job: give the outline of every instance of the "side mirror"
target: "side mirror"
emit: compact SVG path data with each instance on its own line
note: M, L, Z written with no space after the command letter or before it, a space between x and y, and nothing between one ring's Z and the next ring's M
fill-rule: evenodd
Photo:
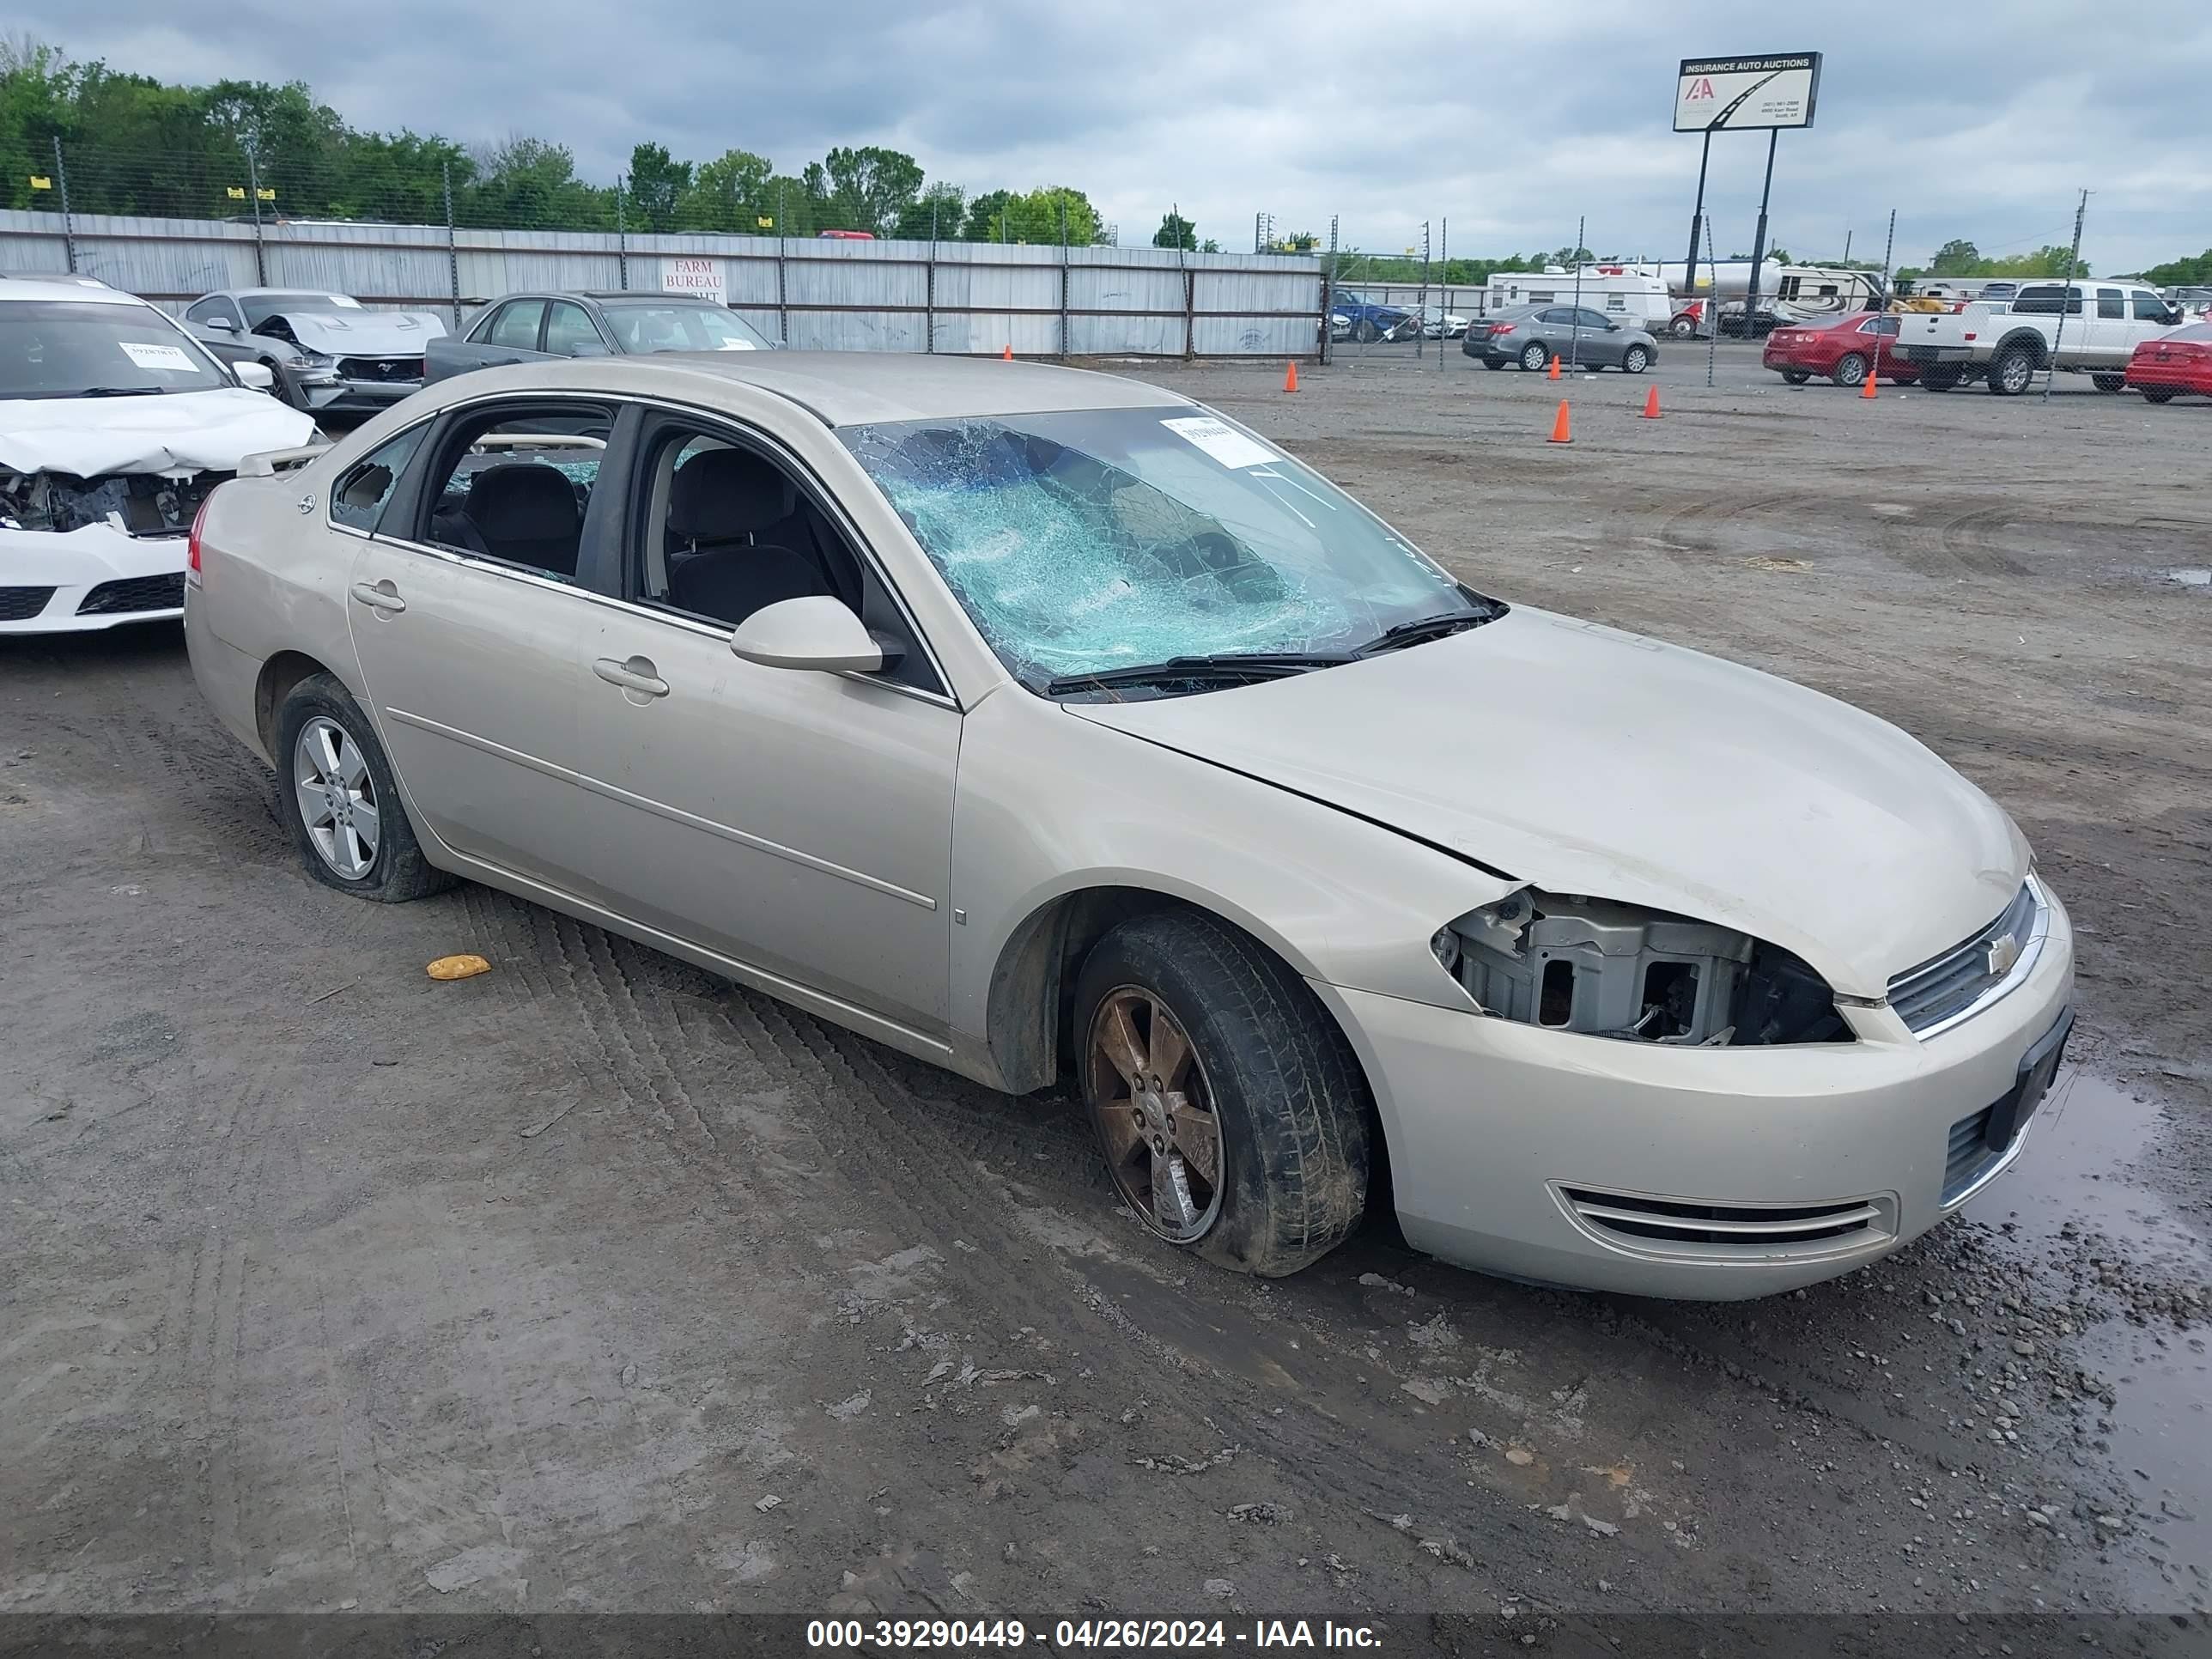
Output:
M568 355L573 358L601 357L611 356L611 349L601 341L580 341L569 347Z
M228 316L216 313L204 319L199 325L205 328L228 333L235 333L237 330L235 322Z
M1617 322L1608 322L1606 325L1606 331L1611 332L1620 331L1622 325Z
M900 650L873 635L848 606L836 598L817 595L785 600L763 607L738 625L730 645L735 656L759 665L829 672L873 672L896 662Z
M240 385L248 389L268 392L273 391L275 378L272 370L265 364L257 362L242 362L229 365Z

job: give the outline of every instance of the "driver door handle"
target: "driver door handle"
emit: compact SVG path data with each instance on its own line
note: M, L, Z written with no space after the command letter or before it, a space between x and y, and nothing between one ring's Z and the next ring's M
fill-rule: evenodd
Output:
M643 656L633 656L625 660L604 658L597 659L592 665L595 675L605 682L625 690L656 698L667 696L670 690L669 683L659 677L654 664Z
M387 579L374 584L360 580L353 584L350 590L351 597L356 601L382 612L397 614L406 610L405 601L398 593L392 583Z

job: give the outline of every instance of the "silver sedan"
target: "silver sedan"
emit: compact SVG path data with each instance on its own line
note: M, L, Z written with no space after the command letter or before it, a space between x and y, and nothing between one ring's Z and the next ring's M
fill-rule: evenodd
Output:
M1546 369L1555 358L1573 368L1614 367L1632 374L1641 374L1657 360L1657 345L1654 336L1592 308L1563 305L1526 305L1490 314L1470 324L1462 337L1462 353L1496 370L1511 363L1531 372Z
M194 676L216 716L278 771L280 809L312 877L360 899L410 900L469 878L621 933L997 1089L1078 1091L1121 1200L1145 1229L1221 1265L1279 1275L1321 1257L1385 1201L1417 1249L1523 1279L1688 1297L1741 1297L1802 1285L1882 1256L1941 1220L2017 1156L2070 1029L2071 933L2008 815L1914 740L1865 713L1745 668L1476 592L1322 477L1232 420L1152 386L1040 366L916 357L759 353L526 364L435 386L327 449L261 457L214 495L193 536L185 622Z

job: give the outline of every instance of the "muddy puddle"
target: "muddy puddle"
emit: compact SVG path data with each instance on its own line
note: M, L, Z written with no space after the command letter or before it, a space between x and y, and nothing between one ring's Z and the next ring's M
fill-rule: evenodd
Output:
M2062 1075L2035 1122L2028 1146L2013 1169L1968 1205L1966 1214L2002 1231L2014 1249L2045 1258L2092 1248L2203 1279L2212 1275L2212 1251L2203 1233L2147 1182L2171 1130L2155 1096L2074 1069ZM2108 1380L2116 1403L2106 1414L2111 1462L2125 1474L2136 1501L2128 1524L2136 1546L2114 1555L2132 1600L2152 1609L2212 1606L2212 1364L2206 1326L2178 1331L2160 1317L2137 1323L2121 1314L2087 1331L2075 1346L2079 1364Z

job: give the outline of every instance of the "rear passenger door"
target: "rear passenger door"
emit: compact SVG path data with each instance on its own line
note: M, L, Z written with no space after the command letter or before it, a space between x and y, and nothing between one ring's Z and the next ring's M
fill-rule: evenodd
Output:
M348 592L350 633L380 735L420 826L461 854L567 893L594 897L590 861L581 852L577 761L577 643L592 608L593 550L606 535L594 513L597 477L613 429L614 410L602 404L540 398L464 404L431 428L370 533L361 533ZM343 479L331 507L335 529L349 489Z

